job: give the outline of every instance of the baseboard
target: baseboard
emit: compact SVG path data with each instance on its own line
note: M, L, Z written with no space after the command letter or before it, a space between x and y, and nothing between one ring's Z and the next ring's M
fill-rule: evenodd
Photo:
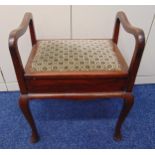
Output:
M135 84L155 84L155 76L137 76Z
M138 76L136 79L136 84L155 84L155 76ZM6 84L7 88L6 89L5 84L0 84L0 91L7 91L8 88L8 91L18 91L19 89L18 83L16 82L9 82L7 83Z
M0 83L0 91L7 91L7 89L5 83Z
M8 91L18 91L19 89L18 83L16 82L10 82L6 83L6 84Z

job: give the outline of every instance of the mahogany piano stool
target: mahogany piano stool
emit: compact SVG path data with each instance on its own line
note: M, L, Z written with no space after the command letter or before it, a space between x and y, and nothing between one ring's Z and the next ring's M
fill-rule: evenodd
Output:
M45 99L49 98L68 99L85 99L108 98L123 98L124 101L122 109L115 127L114 138L116 140L121 140L122 137L121 132L121 127L131 108L134 102L134 98L132 91L139 66L145 45L145 38L143 30L142 30L131 25L124 12L117 12L113 35L112 39L59 39L37 40L36 38L34 25L32 15L31 13L26 13L19 27L11 32L9 38L9 47L17 78L20 90L19 105L32 130L31 142L34 143L38 141L39 137L36 126L29 107L29 101L33 99ZM133 35L135 39L135 46L132 58L129 66L128 66L117 45L119 35L120 23L126 32ZM18 47L18 40L26 31L29 26L32 45L32 50L26 65L27 66L23 67Z

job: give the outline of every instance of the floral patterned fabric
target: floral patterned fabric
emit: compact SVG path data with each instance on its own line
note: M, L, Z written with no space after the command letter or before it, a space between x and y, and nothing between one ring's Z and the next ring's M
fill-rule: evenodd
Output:
M40 71L38 72L53 71L59 72L74 71L119 71L121 70L121 66L115 53L113 50L113 45L112 41L108 40L42 40L44 41L39 41L37 45L37 50L32 62L31 70L34 72Z

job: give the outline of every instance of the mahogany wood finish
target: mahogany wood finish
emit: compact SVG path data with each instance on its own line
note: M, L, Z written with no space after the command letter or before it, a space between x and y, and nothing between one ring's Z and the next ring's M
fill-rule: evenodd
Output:
M17 78L19 85L21 94L20 96L19 103L20 107L32 130L31 142L37 142L39 139L38 133L31 112L29 108L29 101L33 99L55 98L72 99L83 99L106 98L124 98L124 104L115 128L114 139L119 141L121 138L121 127L131 108L134 102L134 98L132 94L132 88L133 88L136 76L141 59L145 44L145 39L143 30L132 26L129 22L126 16L123 12L118 12L116 16L116 20L114 28L113 38L111 40L115 43L113 48L117 56L124 67L122 71L118 71L80 72L31 72L30 67L33 58L35 54L37 48L37 44L38 40L36 38L32 15L31 13L26 13L24 17L22 22L18 28L10 33L9 40L9 47ZM132 34L135 38L135 42L136 42L133 56L129 68L128 67L122 55L117 46L120 25L121 23L126 32ZM21 59L18 48L18 40L26 31L29 26L32 45L32 51L28 60L26 67L24 69Z
M136 76L139 66L142 56L145 45L145 36L143 30L139 28L137 28L131 25L126 16L124 12L118 12L116 16L115 28L114 29L113 40L117 45L118 40L120 24L121 23L126 32L127 32L133 35L135 39L136 43L135 42L135 47L133 55L128 72L128 80L129 80L128 84L127 91L132 91L132 87L133 88Z
M19 105L25 117L29 123L30 126L32 130L31 141L33 143L37 142L37 141L39 138L37 130L32 116L29 106L29 100L28 95L21 95L19 99Z

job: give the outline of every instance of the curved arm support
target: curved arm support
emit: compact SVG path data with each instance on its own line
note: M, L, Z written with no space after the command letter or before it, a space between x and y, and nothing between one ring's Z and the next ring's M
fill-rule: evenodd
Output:
M20 89L23 94L27 92L26 86L24 78L24 73L25 73L24 69L19 52L18 48L18 44L17 43L19 38L23 35L24 35L28 27L29 27L31 39L32 45L32 47L35 43L36 45L36 38L34 26L33 22L33 18L31 13L25 13L24 17L19 27L11 32L9 36L9 47L11 55L15 70L18 82L19 82Z
M129 84L127 90L128 91L132 91L132 90L135 80L140 63L144 49L145 45L145 38L144 31L142 29L132 26L128 20L124 12L118 12L116 16L116 20L114 29L113 38L114 43L118 44L117 43L118 41L120 26L120 22L126 32L132 34L134 36L136 44L135 42L135 45L134 52L132 57L128 72L129 74Z

